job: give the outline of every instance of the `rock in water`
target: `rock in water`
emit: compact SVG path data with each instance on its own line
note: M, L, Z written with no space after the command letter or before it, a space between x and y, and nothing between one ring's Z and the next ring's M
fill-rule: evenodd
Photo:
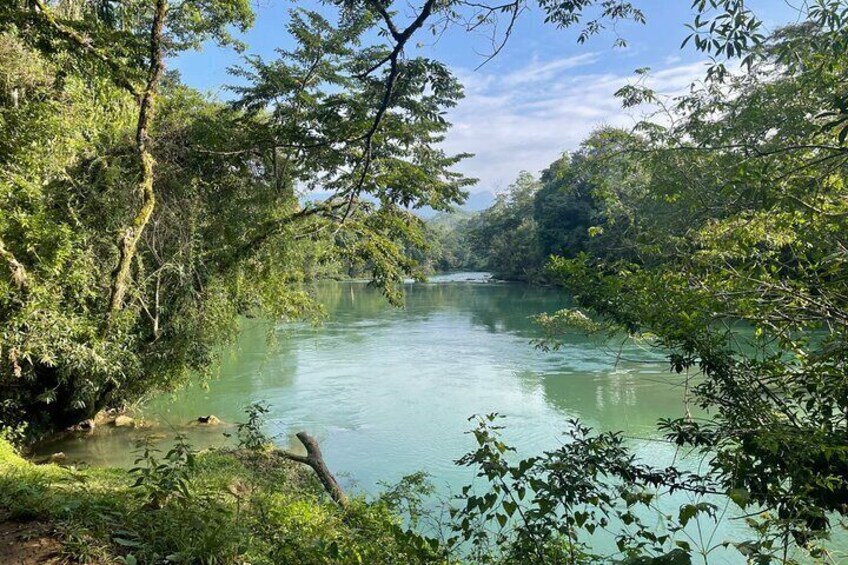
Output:
M204 417L205 416L198 417L197 422L200 424L208 425L212 426L217 425L221 423L220 419L213 415L209 415Z
M114 419L113 424L116 427L129 427L134 426L135 422L133 418L123 415L119 415Z
M96 424L94 419L87 419L70 428L71 431L84 432L88 432L90 433L94 431Z

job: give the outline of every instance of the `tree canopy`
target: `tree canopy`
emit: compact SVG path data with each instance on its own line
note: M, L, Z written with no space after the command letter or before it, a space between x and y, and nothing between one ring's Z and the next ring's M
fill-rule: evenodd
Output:
M500 276L562 285L577 307L538 317L549 334L540 346L555 349L573 328L640 340L666 353L673 374L685 375L686 418L662 420L658 427L669 441L703 455L709 466L693 484L678 476L641 475L641 485L655 479L670 489L726 493L753 517L748 521L762 537L740 548L751 559L791 561L787 548L793 543L815 553L846 510L846 314L846 178L848 174L848 145L839 103L845 89L845 54L833 51L844 35L844 7L824 3L811 9L807 20L764 39L749 67L733 73L716 71L688 94L669 98L641 87L639 80L619 92L625 105L652 103L657 110L630 131L600 128L580 148L551 164L538 180L523 173L492 207L460 227L481 262ZM471 459L498 490L492 468L499 439L490 436ZM553 453L527 462L526 475L547 471ZM490 520L503 506L485 507ZM596 438L606 448L619 444ZM492 433L487 421L481 433ZM635 467L629 481L640 476Z

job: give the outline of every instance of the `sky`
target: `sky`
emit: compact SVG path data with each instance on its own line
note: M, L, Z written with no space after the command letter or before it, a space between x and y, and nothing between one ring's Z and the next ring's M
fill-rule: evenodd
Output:
M578 28L562 30L545 23L538 7L522 14L505 48L496 57L478 69L492 49L490 37L453 28L436 37L426 29L420 30L407 50L407 56L428 56L445 62L465 86L466 97L446 116L454 124L442 145L448 153L474 153L456 168L479 181L471 192L502 192L523 169L537 174L564 152L573 151L592 130L602 125L629 126L639 117L622 109L613 93L633 80L636 68L651 67L649 87L669 95L682 91L705 74L705 58L690 46L680 49L687 32L685 25L692 20L691 0L641 0L640 5L648 19L645 25L630 23L620 25L614 32L628 40L627 48L614 47L615 34L611 31L590 38L586 43L577 44ZM226 71L243 57L232 50L206 44L202 50L187 52L170 62L168 67L178 70L187 84L225 98L229 95L223 86L237 82ZM256 25L240 37L248 46L246 53L273 58L275 48L291 48L293 44L285 29L289 10L295 7L326 10L313 1L259 0L255 3ZM770 31L797 18L796 0L751 0L751 6Z

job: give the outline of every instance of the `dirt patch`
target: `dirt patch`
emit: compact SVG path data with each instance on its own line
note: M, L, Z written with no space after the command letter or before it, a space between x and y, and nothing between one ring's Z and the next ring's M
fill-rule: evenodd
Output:
M50 527L38 522L26 522L2 521L0 525L0 565L19 565L58 564L66 562L62 556L62 544L51 535Z

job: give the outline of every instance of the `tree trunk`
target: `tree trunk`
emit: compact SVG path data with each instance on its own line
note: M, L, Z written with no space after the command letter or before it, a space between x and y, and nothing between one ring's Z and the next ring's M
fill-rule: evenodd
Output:
M150 150L149 127L154 115L156 93L164 68L162 41L163 29L168 7L167 0L157 0L150 38L150 60L147 79L144 90L141 94L136 136L136 147L139 160L141 178L138 187L142 197L142 204L132 221L131 225L126 228L119 241L120 259L113 276L109 315L109 321L122 309L132 263L135 256L138 243L155 207L154 178L155 161Z

